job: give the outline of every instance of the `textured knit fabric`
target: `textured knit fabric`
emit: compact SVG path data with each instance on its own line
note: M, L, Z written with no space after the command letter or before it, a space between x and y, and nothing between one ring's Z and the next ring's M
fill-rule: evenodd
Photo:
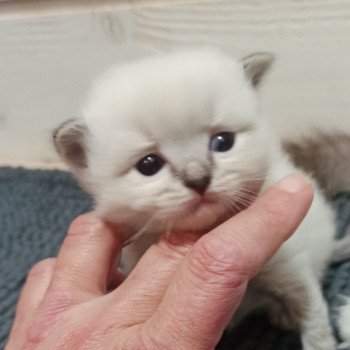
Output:
M22 169L0 168L0 349L4 346L12 322L19 293L30 267L39 260L51 256L55 256L70 222L78 215L89 210L91 206L91 199L77 185L75 181L69 174L58 171L34 171ZM242 323L236 331L231 334L225 333L217 349L261 350L265 349L296 350L300 349L300 343L297 335L291 332L282 332L272 328L268 323L264 314L255 314ZM336 317L335 309L342 302L338 295L345 294L350 295L350 261L331 267L325 282L325 294L330 305L332 318ZM338 236L343 235L350 224L350 194L340 194L334 201L338 216Z
M36 262L44 258L55 256L64 236L68 226L72 219L81 213L88 211L90 204L88 196L82 192L68 173L54 171L31 171L23 169L0 168L0 349L4 346L14 313L18 295L27 275L29 268Z

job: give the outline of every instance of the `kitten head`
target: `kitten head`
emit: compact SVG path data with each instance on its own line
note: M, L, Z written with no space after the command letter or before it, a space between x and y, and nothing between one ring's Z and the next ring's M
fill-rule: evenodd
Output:
M203 49L195 51L161 56L119 66L107 72L96 84L84 109L82 120L68 121L55 131L54 140L57 150L83 185L94 196L97 211L109 220L125 224L127 236L140 232L152 230L168 230L206 231L250 203L259 190L268 167L269 139L264 129L263 121L259 116L255 89L272 61L271 55L265 54L252 55L238 62L216 50Z

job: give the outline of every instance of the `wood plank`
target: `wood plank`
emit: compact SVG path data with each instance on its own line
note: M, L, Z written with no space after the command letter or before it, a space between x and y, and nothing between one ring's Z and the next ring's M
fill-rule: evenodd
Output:
M52 16L60 15L70 13L81 13L94 11L98 11L102 12L107 11L112 11L124 8L136 8L155 6L166 6L184 3L212 1L210 0L73 0L0 0L0 17L9 19L29 17Z
M280 134L299 134L301 129L305 133L315 126L329 130L338 129L350 131L349 115L350 105L350 75L348 65L350 54L350 2L346 0L265 0L235 0L177 1L164 2L165 0L124 2L127 6L107 10L104 6L88 8L88 4L97 4L92 0L87 0L85 9L74 7L82 1L69 2L73 5L61 11L53 10L41 12L32 11L30 15L4 11L0 3L0 164L16 164L45 167L56 167L58 161L50 142L50 131L62 121L80 114L80 107L87 90L97 75L113 63L127 61L153 53L204 45L220 46L239 58L254 51L270 51L276 53L276 63L261 92L263 109ZM63 0L52 0L45 3L63 4ZM9 2L21 4L20 0Z

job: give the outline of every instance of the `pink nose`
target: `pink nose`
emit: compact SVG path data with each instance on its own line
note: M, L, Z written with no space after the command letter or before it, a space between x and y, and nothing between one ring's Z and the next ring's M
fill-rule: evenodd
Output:
M204 176L204 177L197 179L185 179L184 182L185 186L193 190L198 193L198 194L203 195L209 186L211 181L211 177L209 176Z

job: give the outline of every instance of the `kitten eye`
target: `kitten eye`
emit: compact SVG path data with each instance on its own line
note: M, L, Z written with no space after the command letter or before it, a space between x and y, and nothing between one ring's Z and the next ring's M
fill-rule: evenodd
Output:
M135 167L142 175L149 176L155 175L163 166L165 162L164 161L160 156L153 154L149 154L137 162Z
M210 140L209 148L211 151L218 152L225 152L232 148L233 145L235 140L235 134L231 132L221 132L212 136Z

